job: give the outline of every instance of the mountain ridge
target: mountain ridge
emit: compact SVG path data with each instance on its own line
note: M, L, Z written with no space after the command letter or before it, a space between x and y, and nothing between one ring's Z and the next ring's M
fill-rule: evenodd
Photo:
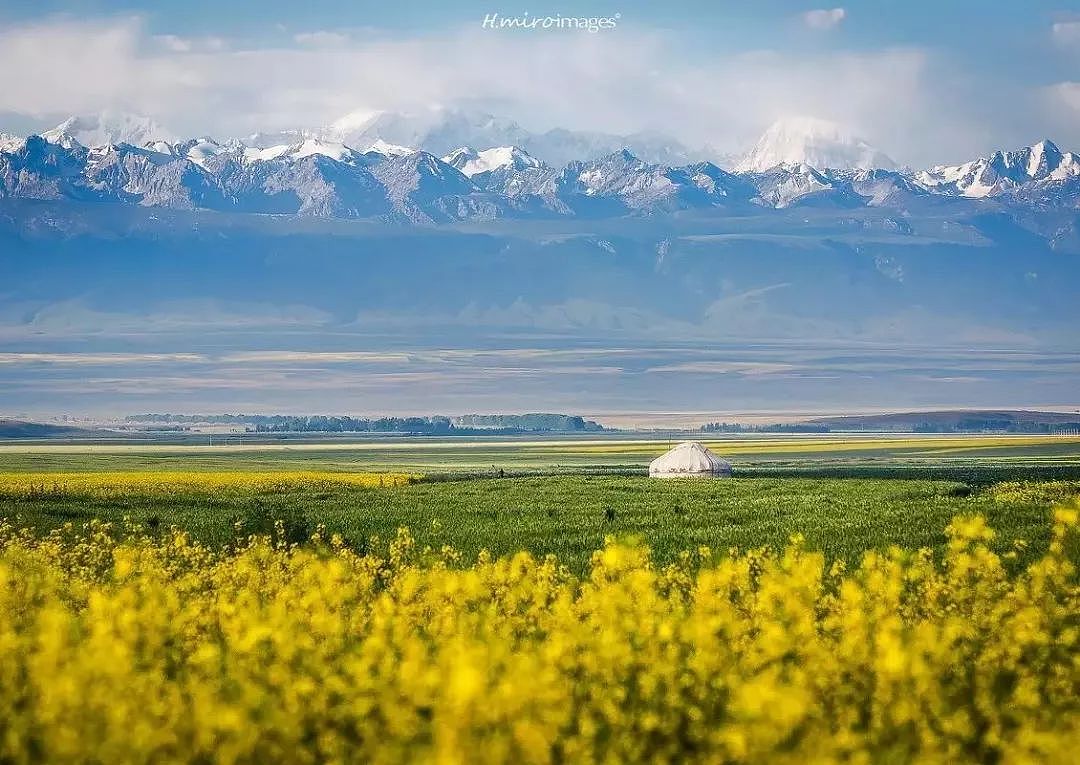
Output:
M344 143L311 136L296 136L295 142L258 149L236 141L222 144L205 137L176 142L152 141L140 146L121 142L88 147L62 131L0 144L0 198L95 201L156 207L402 221L427 225L456 221L543 216L610 217L710 208L758 212L795 206L884 207L903 213L914 205L945 204L958 199L989 201L1020 211L1049 208L1073 209L1080 205L1080 154L1061 150L1050 140L953 165L908 172L888 168L830 169L786 161L761 171L729 172L708 161L676 165L648 162L626 148L593 160L579 159L560 167L547 164L520 147L459 148L441 158L428 151L376 143L363 152Z

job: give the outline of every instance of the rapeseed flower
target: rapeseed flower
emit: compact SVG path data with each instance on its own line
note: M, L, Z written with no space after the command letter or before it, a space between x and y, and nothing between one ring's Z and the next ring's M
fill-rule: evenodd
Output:
M211 550L177 529L156 537L98 522L39 535L0 525L0 761L15 763L336 763L897 762L1069 762L1080 739L1080 585L1065 549L1079 522L1076 506L1056 511L1049 551L1026 569L1011 573L989 546L994 532L978 517L956 518L948 528L949 541L939 560L928 550L871 550L858 566L831 564L796 536L784 550L692 551L659 568L642 543L610 540L594 554L588 575L578 580L553 557L480 555L471 565L452 549L419 549L407 530L363 556L320 529L306 546L254 535L226 550Z

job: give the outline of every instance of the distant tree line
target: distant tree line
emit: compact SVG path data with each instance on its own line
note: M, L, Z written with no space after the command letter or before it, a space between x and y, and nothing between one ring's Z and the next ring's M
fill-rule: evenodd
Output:
M1080 422L1057 422L1053 423L1000 419L966 419L951 423L920 422L913 425L912 432L919 433L955 433L994 432L1024 434L1080 434Z
M988 419L972 418L946 422L914 422L906 424L868 422L847 424L835 429L827 425L811 423L792 424L745 425L737 423L716 422L704 424L699 430L708 433L825 433L850 430L905 432L931 434L960 433L999 433L1022 434L1080 435L1080 422L1056 422L1052 423L1004 419Z
M448 418L426 417L390 417L374 419L358 418L343 416L270 416L254 424L256 432L352 432L403 433L433 435L449 435L454 428Z
M737 423L715 422L707 423L700 428L701 432L716 433L827 433L831 431L827 425L813 424L787 424L745 425Z
M189 415L155 414L132 415L125 419L130 422L162 424L164 428L186 423L221 425L242 425L257 432L402 433L424 435L492 435L546 432L591 432L604 430L599 424L579 416L556 414L538 413L517 415L486 415L361 418L346 416L306 415L301 416L279 415Z
M471 428L484 430L494 428L519 428L526 431L574 432L595 432L605 430L602 426L595 422L576 415L541 413L532 413L517 415L480 415L476 414L464 415L450 418L455 428Z

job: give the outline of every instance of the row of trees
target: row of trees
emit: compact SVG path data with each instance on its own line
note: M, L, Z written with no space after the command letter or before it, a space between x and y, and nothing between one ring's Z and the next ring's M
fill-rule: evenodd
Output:
M319 432L342 433L349 432L400 433L438 435L507 434L550 432L590 432L604 430L599 424L579 416L544 413L507 415L484 415L362 418L346 416L310 415L297 416L285 415L187 415L155 414L135 415L127 418L128 422L150 423L161 429L172 429L191 424L239 425L256 432Z
M830 427L819 424L778 424L756 425L745 425L737 423L716 422L703 425L700 431L712 433L830 433Z

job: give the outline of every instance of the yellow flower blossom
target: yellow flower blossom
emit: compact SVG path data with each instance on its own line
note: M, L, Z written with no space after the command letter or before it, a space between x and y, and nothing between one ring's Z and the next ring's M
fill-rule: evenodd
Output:
M1011 575L989 545L994 533L980 517L954 518L943 556L897 549L867 552L859 566L831 564L796 535L784 551L754 550L717 557L705 547L658 568L642 543L610 540L593 555L590 574L578 580L553 557L480 555L471 565L452 549L419 549L407 529L363 556L320 529L311 545L285 544L257 536L227 551L210 550L179 529L155 536L98 522L62 528L43 536L0 523L0 761L15 763L516 763L680 763L1069 762L1080 739L1080 584L1070 556L1080 517L1074 505L1054 512L1052 541L1044 557ZM99 492L109 482L68 485Z
M125 472L110 472L0 473L0 497L35 498L54 496L79 496L105 498L141 494L157 495L181 492L210 493L223 490L266 491L315 490L346 487L377 488L400 486L418 480L421 476L398 473L379 473L311 471L129 471Z

